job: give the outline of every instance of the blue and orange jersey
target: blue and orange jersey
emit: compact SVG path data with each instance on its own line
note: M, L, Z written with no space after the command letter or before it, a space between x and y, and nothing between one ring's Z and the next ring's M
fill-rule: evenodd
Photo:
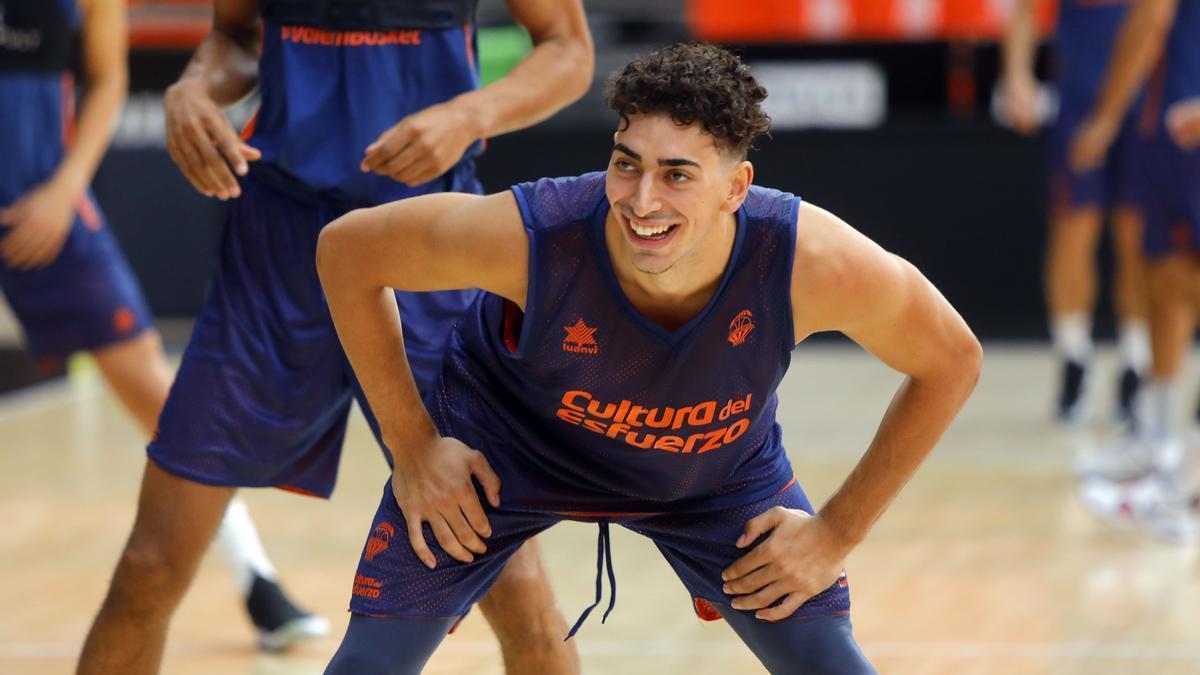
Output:
M388 178L362 172L359 167L366 149L381 133L409 115L479 87L475 31L472 24L440 29L392 29L373 31L347 31L308 26L288 25L264 19L264 44L259 64L261 107L244 134L251 145L263 151L263 162L270 163L317 192L333 194L355 205L374 205L435 190L429 186L408 187ZM467 150L456 171L482 150L477 142Z
M1058 27L1055 40L1058 63L1057 83L1060 93L1064 96L1090 103L1102 84L1112 49L1123 18L1129 6L1129 0L1060 0Z
M525 312L498 296L483 294L452 336L431 413L442 432L484 452L504 483L503 497L506 508L559 511L581 515L700 511L744 504L777 493L793 480L776 419L776 390L789 364L794 341L791 317L790 284L799 199L790 194L754 186L737 215L737 231L731 257L719 286L705 308L688 323L671 332L643 316L624 293L614 273L603 234L610 205L605 196L605 173L592 173L577 177L538 180L513 187L530 241L529 281Z
M50 178L61 160L73 134L74 116L74 86L70 67L82 17L72 0L5 0L0 6L0 144L4 157L0 164L0 206L7 206L32 187Z

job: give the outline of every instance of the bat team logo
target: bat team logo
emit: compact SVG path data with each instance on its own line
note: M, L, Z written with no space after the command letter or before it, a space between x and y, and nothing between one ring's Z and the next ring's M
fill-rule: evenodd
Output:
M390 523L384 522L380 522L375 528L367 543L364 556L367 561L371 561L380 553L386 550L390 544L390 540L394 535L394 528Z
M734 348L742 345L754 328L752 313L748 310L744 310L737 314L730 324L729 329L728 340Z

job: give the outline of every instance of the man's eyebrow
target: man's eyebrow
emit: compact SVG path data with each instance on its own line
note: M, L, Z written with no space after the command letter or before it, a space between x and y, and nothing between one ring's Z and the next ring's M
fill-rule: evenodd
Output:
M700 164L696 161L684 158L671 158L669 159L661 159L656 162L660 166L670 166L674 167L681 166L693 166L697 168L702 168ZM637 161L642 161L641 155L622 143L615 143L613 149L629 156Z
M625 154L637 161L641 161L642 157L641 155L622 143L616 143L613 147L614 150Z

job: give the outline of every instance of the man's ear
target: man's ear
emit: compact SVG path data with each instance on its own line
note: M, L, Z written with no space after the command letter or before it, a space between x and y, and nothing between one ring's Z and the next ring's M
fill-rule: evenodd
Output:
M738 210L746 198L753 179L754 171L752 163L747 160L741 160L731 168L729 175L728 190L725 200L723 209L731 213Z

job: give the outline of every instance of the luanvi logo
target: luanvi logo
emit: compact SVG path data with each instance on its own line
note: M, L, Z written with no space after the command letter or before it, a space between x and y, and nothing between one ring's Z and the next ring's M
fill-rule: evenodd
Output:
M597 354L599 346L594 336L598 328L589 326L580 317L573 326L565 326L566 336L563 342L563 349L568 352L584 354Z

